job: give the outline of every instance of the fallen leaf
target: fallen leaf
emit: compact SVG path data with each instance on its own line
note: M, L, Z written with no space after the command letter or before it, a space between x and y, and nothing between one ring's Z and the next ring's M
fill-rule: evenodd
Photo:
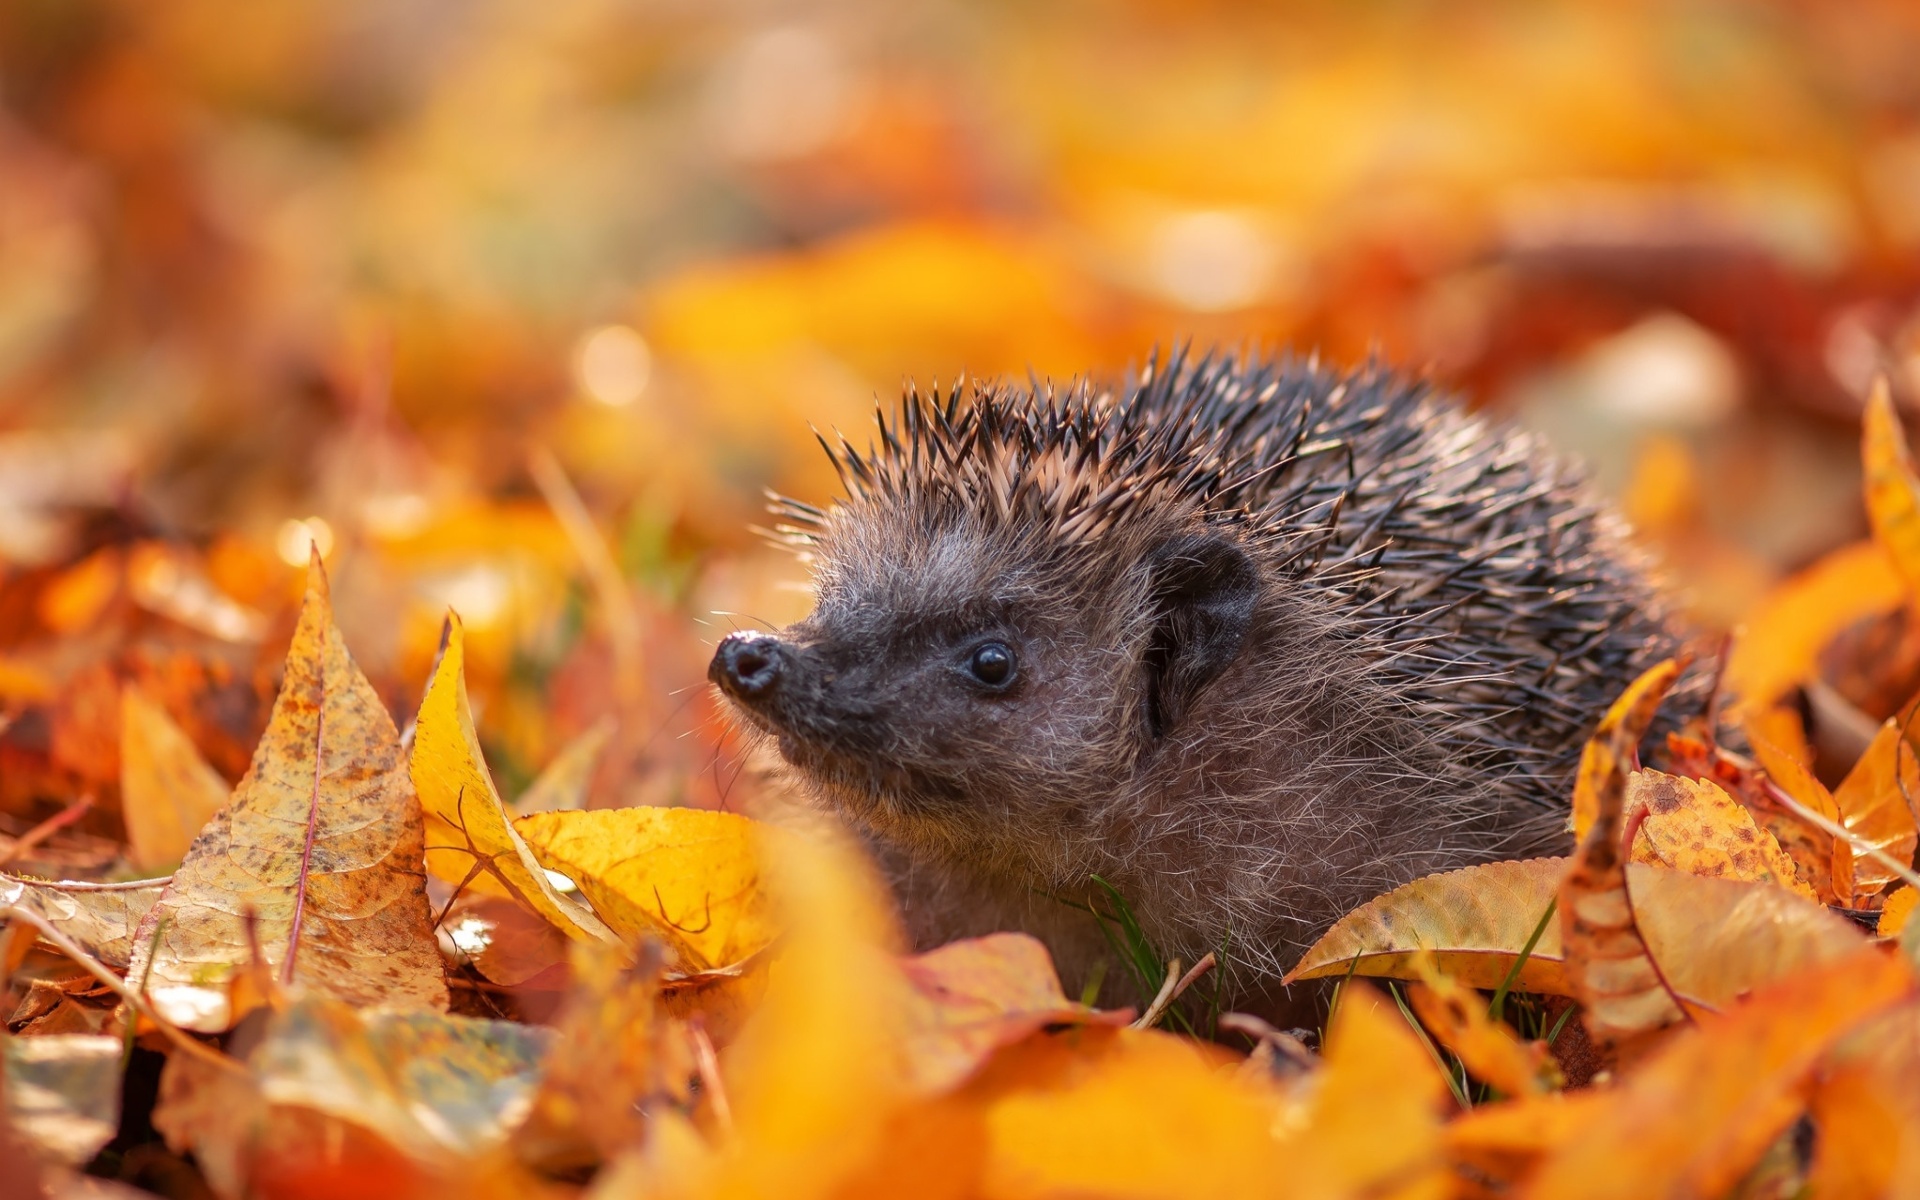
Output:
M379 699L352 661L332 620L325 575L316 553L271 722L231 799L204 830L137 931L129 978L143 980L156 1009L179 1026L201 1032L223 1032L242 1014L233 1012L227 984L251 955L245 913L255 914L259 952L288 983L354 1003L445 1008L447 1001L442 965L429 920L424 886L421 821L395 729Z
M587 1172L646 1139L655 1114L692 1109L695 1052L686 1027L665 1017L660 1001L662 952L657 942L643 947L635 965L622 949L595 943L574 943L572 957L574 986L557 1022L555 1042L547 1055L527 1119L513 1135L513 1151L521 1161L549 1176L565 1177Z
M615 721L610 717L604 717L561 749L514 804L515 813L525 815L539 812L576 810L584 807L588 787L594 770L615 728Z
M1066 999L1049 953L1038 940L1020 933L998 933L979 938L960 940L902 961L901 968L912 993L906 1001L909 1074L915 1089L931 1093L950 1089L975 1071L997 1048L1019 1040L1047 1026L1059 1024L1127 1024L1133 1010L1101 1013Z
M1834 1047L1815 1078L1810 1100L1810 1112L1816 1132L1809 1182L1812 1197L1885 1197L1912 1200L1920 1195L1920 1086L1920 1005L1909 1002L1863 1024Z
M1584 745L1575 784L1570 821L1576 842L1583 842L1610 798L1602 794L1607 787L1623 788L1626 775L1635 767L1638 747L1665 696L1679 675L1679 667L1673 660L1666 660L1646 670L1616 699Z
M1725 1194L1803 1110L1803 1086L1833 1042L1875 1014L1912 995L1915 982L1904 962L1868 947L1822 970L1800 972L1761 990L1723 1014L1704 1016L1696 1027L1679 1031L1625 1078L1585 1131L1544 1162L1531 1182L1530 1194L1573 1200L1660 1195L1716 1196Z
M1782 584L1748 617L1727 658L1723 684L1741 710L1769 706L1799 684L1815 676L1820 653L1839 633L1863 619L1893 611L1907 599L1909 590L1884 550L1874 542L1860 542L1829 554Z
M1474 1077L1511 1096L1546 1093L1563 1085L1564 1080L1545 1043L1524 1041L1510 1026L1490 1018L1485 996L1436 970L1429 957L1420 959L1421 981L1408 989L1408 1001L1433 1038L1454 1054Z
M453 898L435 928L443 954L456 965L471 966L490 982L508 987L517 986L566 963L572 941L546 920L512 899L469 890Z
M759 952L771 942L777 929L761 883L760 846L767 832L741 815L689 808L635 807L535 814L517 819L513 825L540 865L573 879L622 940L657 937L672 950L674 970L693 973L731 967Z
M1418 954L1430 951L1437 968L1469 987L1492 989L1502 983L1554 897L1569 860L1550 858L1469 867L1406 884L1341 918L1286 976L1288 981L1357 975L1419 980ZM1856 952L1866 936L1851 921L1784 889L1769 885L1702 877L1636 862L1626 872L1642 934L1677 995L1689 1008L1708 1011L1724 1007L1740 995L1797 971L1808 970ZM1570 996L1559 924L1550 921L1514 984L1517 990Z
M464 679L464 629L458 614L448 613L443 653L420 706L408 767L426 819L426 867L432 874L457 886L512 897L538 913L573 938L615 943L619 937L582 902L557 890L512 823L485 764L473 722Z
M138 925L161 897L168 880L143 880L112 884L31 880L0 874L0 915L8 908L24 908L45 918L76 943L107 966L124 969L131 964Z
M1866 844L1884 852L1901 864L1912 864L1917 839L1913 804L1920 799L1920 756L1903 732L1900 717L1886 720L1858 762L1832 794L1840 823ZM1860 908L1879 895L1898 875L1890 866L1856 848L1853 852L1853 888L1845 907Z
M1683 1014L1637 928L1622 849L1622 829L1627 777L1637 746L1678 670L1672 660L1645 671L1614 704L1584 748L1578 784L1590 798L1590 827L1583 833L1559 890L1558 914L1565 955L1566 978L1583 1009L1583 1020L1594 1042L1603 1048L1631 1044L1683 1018Z
M496 1152L525 1112L552 1034L542 1028L419 1010L362 1012L330 998L307 995L271 1017L246 1060L225 1070L194 1056L169 1057L153 1121L172 1149L193 1153L217 1191L228 1197L289 1194L324 1195L320 1181L361 1181L352 1194L377 1181L379 1195L471 1194L459 1185L476 1168L497 1169L508 1161Z
M1471 1173L1475 1181L1490 1186L1484 1194L1507 1195L1529 1178L1541 1159L1580 1137L1606 1110L1614 1097L1607 1091L1591 1089L1572 1092L1553 1092L1476 1106L1447 1123L1442 1136L1449 1161Z
M1629 812L1645 810L1633 847L1635 861L1658 863L1696 875L1774 883L1816 900L1815 890L1800 880L1793 862L1770 833L1759 828L1749 812L1711 780L1684 778L1644 769L1629 776L1625 804Z
M1906 584L1910 596L1920 596L1920 479L1916 478L1904 431L1894 408L1886 375L1876 378L1865 407L1862 432L1863 483L1865 503L1875 540L1884 550Z
M35 978L29 982L26 994L7 1021L8 1028L22 1036L43 1036L63 1034L110 1034L118 1032L117 1009L119 997L90 975L84 974L55 980Z
M61 1034L29 1037L0 1037L0 1074L4 1075L4 1115L17 1135L35 1148L44 1158L74 1166L85 1164L113 1137L120 1123L122 1044L120 1038L88 1034Z
M1895 892L1887 898L1877 922L1876 936L1887 939L1898 938L1909 922L1916 907L1916 901L1920 901L1920 891L1909 886Z
M206 762L181 728L138 685L128 684L122 689L121 800L131 862L147 871L180 863L194 838L226 801L231 790L225 780Z
M1776 803L1765 803L1755 814L1769 827L1823 903L1847 906L1854 892L1854 864L1850 843L1832 835ZM1814 776L1805 759L1782 750L1749 725L1747 737L1768 779L1794 800L1837 823L1841 816L1830 791Z

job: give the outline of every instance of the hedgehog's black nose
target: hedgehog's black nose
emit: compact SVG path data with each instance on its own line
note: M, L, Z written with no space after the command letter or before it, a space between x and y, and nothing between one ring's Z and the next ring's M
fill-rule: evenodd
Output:
M750 701L765 697L778 685L785 663L785 651L779 640L772 636L755 632L734 633L722 640L710 665L708 678L727 692L741 699Z

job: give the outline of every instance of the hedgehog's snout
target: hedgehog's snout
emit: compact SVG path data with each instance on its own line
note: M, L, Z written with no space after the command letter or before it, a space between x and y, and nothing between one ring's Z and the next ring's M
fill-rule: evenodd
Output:
M709 666L709 679L736 700L749 705L764 701L776 692L790 665L788 650L777 637L757 632L742 632L729 635L721 641Z

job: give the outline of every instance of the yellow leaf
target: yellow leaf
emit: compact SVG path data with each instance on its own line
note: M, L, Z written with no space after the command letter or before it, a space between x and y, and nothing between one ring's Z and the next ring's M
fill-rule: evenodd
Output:
M288 982L352 1003L443 1008L448 1003L441 960L430 925L421 863L422 825L394 726L376 693L352 662L331 617L325 574L316 555L273 714L245 775L229 800L202 832L137 932L128 977L145 980L157 1009L180 1025L201 1032L222 1032L236 1019L225 984L251 958L247 914L253 914L259 954Z
M1772 835L1757 826L1752 815L1712 780L1691 779L1643 769L1629 777L1626 800L1628 810L1644 809L1647 815L1641 823L1634 844L1634 861L1654 862L1697 875L1778 884L1814 900L1818 898L1813 889L1799 880L1793 863Z
M1449 1159L1486 1182L1513 1190L1533 1172L1540 1159L1577 1139L1598 1120L1612 1099L1611 1093L1594 1089L1524 1096L1510 1101L1477 1106L1446 1124L1443 1136Z
M1473 1076L1511 1096L1549 1092L1563 1084L1558 1067L1542 1042L1524 1042L1512 1028L1489 1017L1486 998L1433 968L1430 956L1420 957L1422 981L1408 989L1408 999L1422 1023L1439 1043L1452 1052Z
M1909 596L1920 595L1920 479L1916 479L1904 431L1894 409L1887 378L1883 375L1875 381L1865 409L1862 438L1865 502L1876 542L1884 549L1907 586Z
M443 653L421 703L408 768L425 814L426 868L431 874L454 885L516 898L573 938L617 942L617 936L587 906L557 890L511 822L487 769L475 731L464 680L464 628L457 614L449 613Z
M201 756L195 746L164 709L133 683L122 689L121 760L122 809L132 863L146 871L182 861L194 837L227 800L230 790L226 782Z
M1849 831L1904 865L1912 862L1917 840L1913 805L1920 802L1920 756L1902 731L1900 717L1886 721L1832 797L1840 822ZM1847 907L1861 907L1899 876L1875 857L1856 850L1853 854L1853 888Z
M1768 885L1704 877L1635 862L1626 870L1635 913L1648 948L1674 991L1690 1010L1714 1010L1765 984L1857 951L1866 936L1851 921L1784 889ZM1437 967L1466 985L1490 990L1503 980L1555 896L1569 860L1553 858L1475 866L1423 879L1394 890L1347 915L1307 951L1287 981L1354 974L1419 980L1418 954L1429 950ZM1570 996L1559 923L1549 922L1514 986L1521 990Z
M1914 981L1903 961L1869 947L1823 970L1800 972L1762 990L1724 1014L1703 1016L1698 1027L1680 1030L1624 1081L1587 1129L1544 1163L1531 1182L1530 1194L1564 1200L1636 1200L1648 1196L1724 1196L1802 1110L1801 1089L1830 1045L1861 1022L1912 994Z
M541 865L572 878L623 940L657 936L673 950L675 970L690 973L734 966L766 947L777 930L761 883L760 844L766 832L738 814L683 808L636 807L618 809L540 813L520 818L513 825Z
M1584 841L1598 815L1610 800L1601 791L1608 786L1623 787L1626 774L1632 767L1635 754L1664 697L1678 677L1679 667L1673 660L1666 660L1644 671L1613 703L1583 748L1576 781L1570 822L1576 841ZM1620 798L1617 794L1610 799L1617 806Z
M1769 706L1795 686L1815 676L1820 653L1839 633L1863 619L1896 610L1909 593L1885 551L1873 542L1860 542L1829 554L1782 584L1749 616L1728 657L1723 686L1742 709Z

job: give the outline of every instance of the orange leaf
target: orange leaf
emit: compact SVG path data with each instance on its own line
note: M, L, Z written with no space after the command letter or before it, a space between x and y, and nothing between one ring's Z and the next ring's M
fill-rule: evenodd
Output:
M1829 554L1782 584L1749 616L1728 657L1724 677L1725 689L1744 708L1770 705L1790 689L1815 675L1820 653L1837 634L1865 618L1893 611L1904 602L1909 592L1885 551L1873 542L1860 542Z
M259 953L288 981L352 1003L445 1008L447 1001L442 962L431 930L422 870L423 825L395 728L378 696L352 661L333 622L324 571L316 554L271 720L234 795L202 832L136 935L129 978L147 979L150 996L161 1013L190 1030L221 1033L236 1019L225 983L252 959L245 913L256 914Z
M1775 804L1755 815L1765 821L1800 869L1822 902L1846 906L1853 895L1854 864L1850 844ZM1841 817L1831 792L1812 773L1805 760L1782 750L1749 725L1747 735L1761 766L1773 784L1806 807L1838 823Z
M1704 1016L1697 1027L1679 1031L1624 1081L1582 1135L1545 1162L1532 1180L1531 1193L1563 1200L1646 1197L1656 1195L1718 1196L1726 1193L1802 1110L1801 1088L1834 1041L1865 1020L1913 993L1914 981L1904 962L1869 947L1822 971L1801 972L1767 988L1723 1014Z
M1659 863L1697 875L1774 883L1816 900L1814 890L1799 880L1793 862L1770 833L1758 828L1751 814L1714 782L1643 770L1629 777L1626 801L1628 811L1646 810L1633 846L1634 861Z
M917 1088L931 1093L951 1088L973 1072L1000 1046L1011 1044L1050 1024L1126 1024L1132 1010L1102 1013L1069 1001L1062 991L1050 955L1040 941L1020 933L999 933L960 941L902 960L901 967L912 990L907 1006L909 1071Z
M1679 669L1674 660L1666 660L1646 670L1617 698L1583 748L1574 790L1571 824L1576 840L1584 840L1601 811L1610 801L1617 809L1620 796L1603 796L1605 787L1624 787L1625 774L1632 769L1639 744L1650 726L1662 700L1677 678Z
M1886 376L1876 379L1865 408L1862 437L1865 502L1876 543L1883 547L1907 586L1909 596L1920 594L1920 479L1916 479L1905 434L1894 409Z
M1882 938L1898 938L1906 928L1916 907L1916 901L1920 901L1920 890L1905 886L1888 897L1881 911L1875 934Z
M1920 1196L1920 1045L1920 1006L1911 1002L1867 1022L1836 1047L1816 1079L1809 1106L1817 1134L1809 1182L1815 1198Z
M1559 890L1559 916L1568 982L1584 1007L1583 1019L1593 1039L1604 1047L1652 1033L1682 1018L1682 1012L1663 981L1635 923L1621 843L1626 776L1638 744L1678 671L1671 660L1650 669L1630 685L1604 718L1583 752L1576 796L1576 825L1581 794L1589 797L1589 822Z
M1432 968L1430 959L1423 957L1422 982L1408 989L1408 999L1420 1019L1435 1039L1458 1057L1472 1075L1511 1096L1549 1092L1563 1083L1557 1066L1544 1043L1523 1041L1509 1026L1491 1019L1484 996Z
M1913 804L1920 802L1920 756L1902 731L1899 717L1886 721L1832 797L1841 823L1854 834L1902 864L1912 863L1917 840ZM1853 888L1847 907L1860 907L1898 877L1892 869L1869 854L1853 852Z

